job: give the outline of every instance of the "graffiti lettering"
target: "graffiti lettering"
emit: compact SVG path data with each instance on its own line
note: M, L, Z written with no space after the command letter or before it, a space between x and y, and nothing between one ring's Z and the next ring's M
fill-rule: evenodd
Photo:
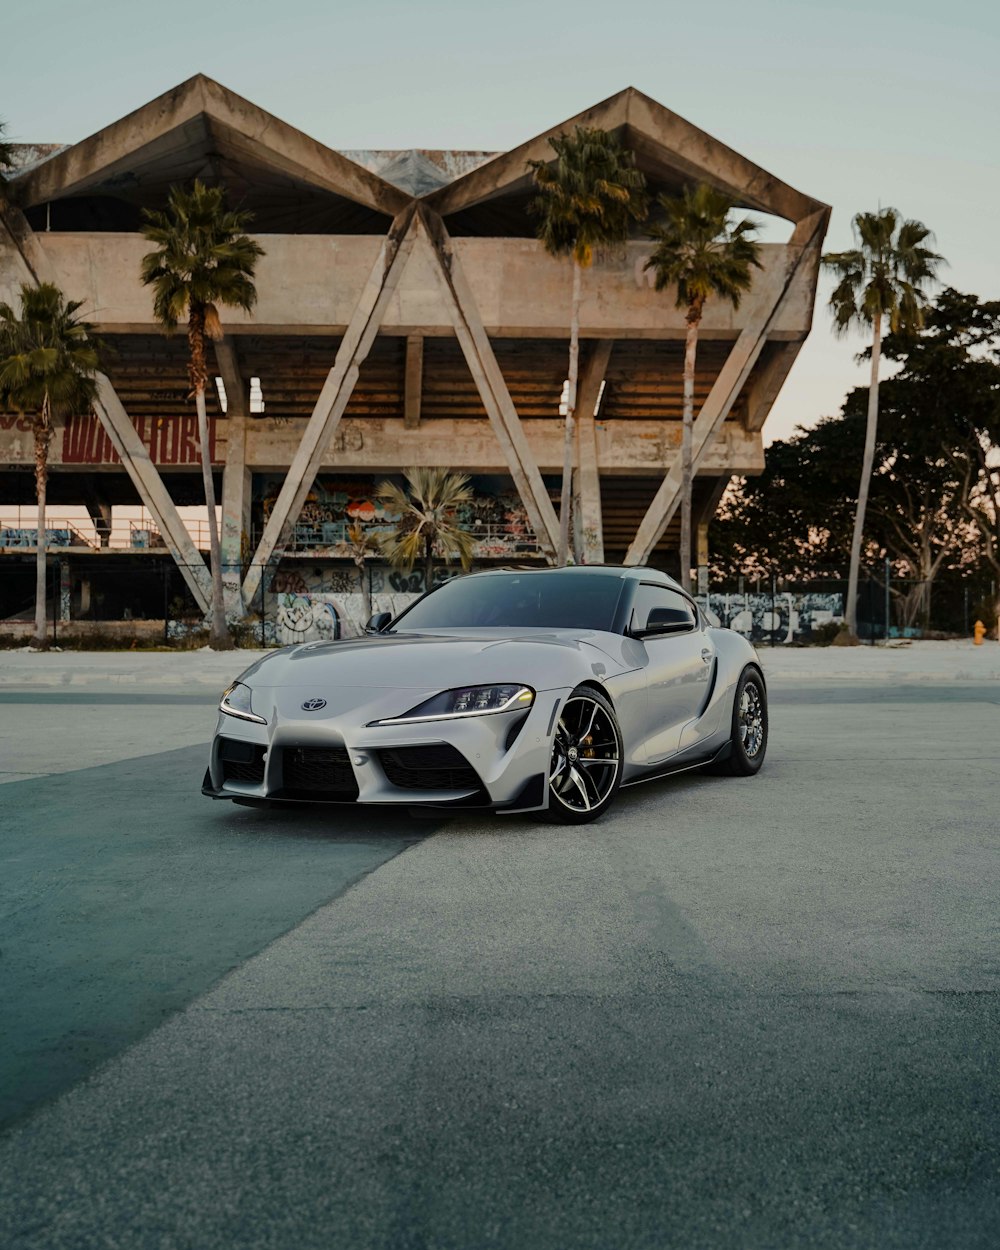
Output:
M30 433L32 427L31 418L24 416L15 414L13 415L0 415L0 429L5 431L15 429Z
M774 641L778 643L792 642L793 638L808 636L825 623L841 620L843 615L843 596L839 594L812 593L796 594L784 592L773 597L769 594L715 594L696 596L711 624L726 626L755 642Z
M132 424L155 465L196 464L200 463L200 447L197 435L197 418L192 414L157 421L139 416L132 419ZM64 427L62 441L62 464L119 464L120 458L98 418L91 414L71 417ZM216 418L209 417L210 452L212 463L221 463ZM0 428L11 428L3 423Z
M305 579L298 571L291 571L279 570L274 575L271 582L270 589L275 594L294 594L299 595L307 593L308 589Z

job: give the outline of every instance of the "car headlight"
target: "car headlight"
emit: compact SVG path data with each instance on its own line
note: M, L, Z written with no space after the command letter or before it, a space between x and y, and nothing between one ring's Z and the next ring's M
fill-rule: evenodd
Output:
M219 705L220 712L242 719L261 724L267 723L265 718L254 713L252 709L252 693L249 687L239 682L235 682L224 692Z
M463 687L445 691L427 700L398 717L387 718L374 723L380 725L388 725L422 721L458 718L505 712L513 710L527 710L533 703L534 691L527 686L515 684Z

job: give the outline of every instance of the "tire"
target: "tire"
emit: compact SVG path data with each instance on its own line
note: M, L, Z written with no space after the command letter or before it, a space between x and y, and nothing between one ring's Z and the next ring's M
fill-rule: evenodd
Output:
M736 688L733 710L729 757L710 766L708 770L714 774L746 777L755 775L763 765L768 741L768 713L766 689L762 675L756 667L748 666L742 673Z
M623 744L621 732L611 703L600 691L584 686L575 689L563 705L555 728L549 765L548 820L562 824L583 824L595 820L609 808L620 786L623 762Z

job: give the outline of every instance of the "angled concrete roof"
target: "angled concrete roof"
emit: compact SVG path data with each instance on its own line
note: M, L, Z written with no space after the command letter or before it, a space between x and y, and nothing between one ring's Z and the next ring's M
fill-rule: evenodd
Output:
M304 186L322 190L391 217L405 207L411 197L383 179L203 75L199 74L89 137L58 152L15 178L25 208L66 197L98 193L117 193L126 197L142 184L157 186L192 176L214 161L228 162L237 167L252 166L287 177Z
M674 189L693 180L705 181L731 194L743 207L754 208L796 222L827 206L795 189L631 86L540 134L426 197L429 205L446 216L498 198L531 190L528 160L553 158L549 139L580 124L620 132L624 143L636 153L637 163L654 185Z
M553 157L549 139L580 124L614 130L633 151L653 190L674 192L693 180L705 181L726 191L741 205L797 222L828 206L795 189L631 86L505 153L411 150L343 152L331 149L200 73L80 142L45 154L14 176L25 209L62 201L127 204L136 219L139 207L162 202L170 185L196 177L227 181L237 202L241 194L251 199L263 230L310 230L324 233L380 231L416 197L451 220L458 233L503 234L523 232L526 201L533 192L527 161Z

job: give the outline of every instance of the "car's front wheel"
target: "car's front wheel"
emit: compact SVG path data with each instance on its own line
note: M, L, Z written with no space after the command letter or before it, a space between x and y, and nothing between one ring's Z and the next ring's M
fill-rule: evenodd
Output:
M563 704L555 729L549 766L549 818L560 823L581 824L594 820L609 807L620 785L623 750L621 732L611 703L602 693L590 687L578 687Z

